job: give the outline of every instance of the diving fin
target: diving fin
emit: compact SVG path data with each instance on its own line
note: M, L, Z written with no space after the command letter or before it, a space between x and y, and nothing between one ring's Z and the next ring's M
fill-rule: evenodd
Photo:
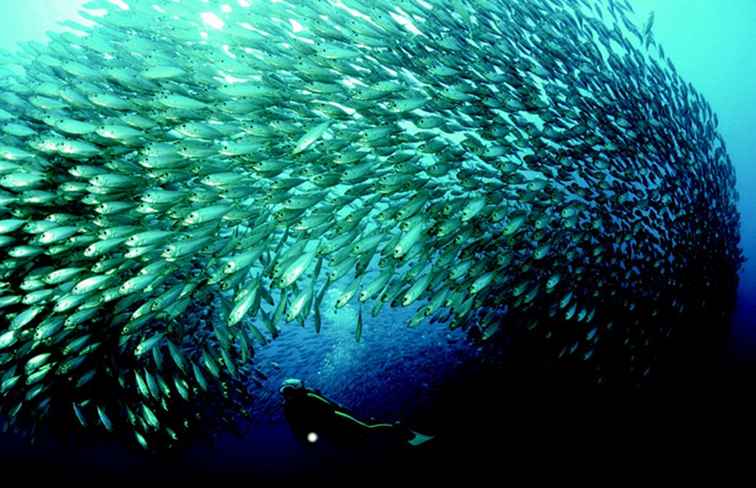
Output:
M418 446L423 444L433 439L435 436L424 435L414 431L410 430L414 437L407 442L412 446Z

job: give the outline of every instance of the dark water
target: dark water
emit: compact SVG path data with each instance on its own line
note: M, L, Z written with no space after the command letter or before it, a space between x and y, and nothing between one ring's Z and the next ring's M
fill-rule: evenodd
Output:
M339 340L351 338L350 333L335 328L339 322L326 320L322 337L297 327L285 331L276 343L257 357L262 367L273 357L280 359L280 368L268 367L269 378L258 392L255 420L238 435L225 433L193 445L190 449L154 455L96 438L49 439L42 435L38 446L31 446L18 436L4 433L0 447L0 463L7 472L53 474L58 480L87 481L117 479L133 482L300 482L333 481L349 483L376 481L388 482L470 480L515 473L538 477L549 474L593 472L603 467L633 463L635 471L658 463L667 466L682 455L689 460L715 457L729 452L745 454L756 431L752 390L756 364L744 343L732 344L730 334L708 344L691 343L669 361L680 361L680 368L670 368L667 377L643 390L613 390L578 386L553 371L546 374L528 366L526 358L495 365L482 360L461 341L447 338L448 332L441 326L419 330L394 329L394 345L400 345L394 362L378 359L385 350L362 343L335 359L331 353L340 349ZM420 449L393 452L311 447L298 444L282 417L275 385L286 375L303 376L307 382L362 415L391 420L399 418L421 431L436 434L436 439ZM366 325L366 338L385 345L394 317L391 313ZM306 346L284 358L279 355L294 343ZM683 350L696 350L695 358Z
M667 466L680 461L679 455L709 463L726 453L746 454L754 432L753 401L749 392L755 365L741 363L737 367L725 366L719 372L665 392L599 394L540 383L523 371L503 389L501 372L485 371L448 381L435 400L433 409L416 413L424 417L426 423L439 426L435 442L415 451L388 453L309 449L297 443L282 420L251 425L241 438L225 434L184 451L154 456L101 441L43 442L41 447L32 447L14 436L4 435L0 455L5 473L54 475L57 480L86 481L110 479L134 482L302 482L337 481L345 483L468 480L519 473L535 477L595 472L610 465L633 466L634 472L656 464Z

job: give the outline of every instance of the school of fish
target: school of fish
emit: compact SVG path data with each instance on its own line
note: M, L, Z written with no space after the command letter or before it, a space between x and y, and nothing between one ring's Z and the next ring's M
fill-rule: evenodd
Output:
M653 36L653 14L642 29L635 25L630 0L165 0L90 0L80 14L87 22L64 21L67 31L49 34L49 43L26 42L0 57L0 415L9 427L30 431L57 417L87 428L117 434L148 450L179 445L218 418L231 424L250 407L245 385L261 372L253 366L254 349L275 338L288 321L320 330L322 300L329 287L340 290L335 307L359 306L355 337L363 340L363 318L380 314L382 307L416 307L408 326L429 322L469 328L472 341L524 336L543 345L546 357L587 368L596 382L639 381L652 370L657 347L698 314L724 315L742 263L734 170L710 106L693 86L683 81ZM218 309L225 321L210 320Z

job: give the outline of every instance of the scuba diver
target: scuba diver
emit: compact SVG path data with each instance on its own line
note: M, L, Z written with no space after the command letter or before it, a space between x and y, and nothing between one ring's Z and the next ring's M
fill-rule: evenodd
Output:
M360 420L347 410L310 388L306 388L302 380L291 378L284 381L279 390L284 399L284 414L295 436L303 443L312 445L323 439L334 446L350 448L356 447L389 448L416 447L430 441L434 437L415 432L404 426L400 422L386 423L367 422Z

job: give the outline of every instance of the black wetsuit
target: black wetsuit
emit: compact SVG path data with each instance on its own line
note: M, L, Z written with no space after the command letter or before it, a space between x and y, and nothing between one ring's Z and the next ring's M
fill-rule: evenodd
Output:
M361 421L345 409L311 389L303 389L287 397L284 404L284 414L295 436L305 444L315 445L323 441L335 447L352 448L356 447L377 448L405 447L413 436L412 432L399 424L375 423Z

